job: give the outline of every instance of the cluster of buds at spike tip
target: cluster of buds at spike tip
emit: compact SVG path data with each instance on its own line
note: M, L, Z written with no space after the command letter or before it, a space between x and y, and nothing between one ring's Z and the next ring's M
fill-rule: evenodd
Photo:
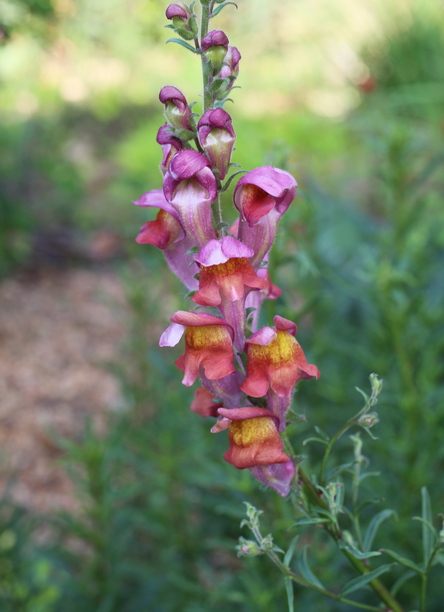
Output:
M223 100L238 75L240 54L236 47L229 46L226 34L216 29L200 38L192 6L180 2L168 5L166 13L176 31L187 40L194 40L197 54L201 56L204 76L203 109L200 118L191 109L184 94L174 86L164 86L158 99L164 104L167 123L159 127L157 141L163 150L161 162L162 187L143 194L134 204L144 209L155 208L158 216L143 223L136 240L141 245L153 245L162 250L170 268L190 292L190 311L177 311L171 317L171 323L160 338L160 346L172 347L184 342L184 352L175 362L183 374L182 384L189 387L199 381L190 410L198 415L217 419L211 430L214 434L228 429L229 447L223 458L238 469L249 469L255 478L284 496L288 495L297 468L292 457L285 452L281 435L285 429L295 387L301 379L318 378L320 374L316 366L308 362L296 336L296 323L279 316L274 316L274 326L259 326L261 308L264 300L279 298L281 290L273 284L268 271L268 259L280 221L295 197L297 184L290 172L269 166L257 167L243 175L234 190L233 204L239 218L229 227L222 219L219 197L231 182L231 159L236 138L230 115L222 108ZM201 24L201 31L207 32L209 19L216 3L201 0L207 22Z

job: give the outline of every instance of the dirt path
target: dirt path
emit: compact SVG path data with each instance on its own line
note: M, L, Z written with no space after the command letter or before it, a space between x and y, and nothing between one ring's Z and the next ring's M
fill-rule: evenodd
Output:
M106 363L114 360L125 332L126 316L124 293L119 279L111 271L66 270L43 274L37 279L6 279L0 287L0 495L12 473L15 475L12 485L13 498L23 506L45 512L55 508L68 508L73 506L70 482L58 465L60 450L52 439L52 432L75 438L82 430L87 416L92 417L96 428L103 430L107 411L117 408L120 401L119 383L107 370Z

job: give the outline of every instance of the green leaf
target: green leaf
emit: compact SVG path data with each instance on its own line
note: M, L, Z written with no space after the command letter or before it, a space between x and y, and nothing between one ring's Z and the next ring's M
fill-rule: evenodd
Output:
M222 11L224 7L228 6L229 5L233 5L237 8L238 8L237 4L236 4L233 2L224 2L221 4L214 10L213 11L211 15L211 18L214 17Z
M326 441L330 441L330 437L320 428L317 426L314 427L314 428L317 433Z
M171 38L166 41L166 44L172 42L176 43L180 45L194 53L198 53L200 52L183 40L181 39L175 38Z
M311 519L307 518L302 518L295 521L292 525L292 527L307 526L305 525L321 524L325 523L327 519L315 518Z
M377 551L362 552L353 546L340 541L339 545L339 549L346 550L357 559L365 559L376 556L380 556L381 552Z
M399 563L421 575L423 574L423 570L417 565L412 561L408 559L389 549L380 549L380 553L386 553L394 559Z
M324 589L323 585L313 573L310 568L308 564L307 557L307 552L308 546L304 546L300 559L298 561L298 568L302 576L306 580L311 584L319 588Z
M307 443L312 442L318 442L326 446L328 446L329 443L325 440L321 438L317 437L311 437L306 439L305 439L302 444L304 447Z
M359 387L355 387L356 390L361 394L364 399L366 403L369 402L369 396L362 390Z
M380 525L386 520L392 516L397 514L392 509L385 509L375 515L371 520L368 527L364 538L363 545L363 550L366 552L370 551L373 543L374 538L378 530Z
M392 568L395 563L389 563L391 564L386 564L379 567L374 570L360 576L352 580L346 584L343 588L341 592L341 596L349 594L363 587L383 573L387 572Z
M299 538L299 534L292 539L292 540L288 549L285 554L283 562L286 567L289 567L293 556L296 544Z
M284 580L287 594L288 606L289 612L294 612L294 594L293 583L290 577L286 576Z
M434 546L434 539L433 535L434 531L433 526L433 520L430 497L426 487L422 487L421 491L422 505L422 518L423 520L422 531L423 551L424 567L426 567L432 554ZM431 526L432 532L430 529Z
M397 596L396 595L403 583L415 576L416 576L416 572L412 571L413 570L409 570L406 572L398 578L392 587L390 591L393 596Z

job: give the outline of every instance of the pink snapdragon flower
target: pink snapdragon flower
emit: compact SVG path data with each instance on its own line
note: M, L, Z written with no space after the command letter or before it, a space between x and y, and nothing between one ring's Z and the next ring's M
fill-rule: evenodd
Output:
M205 156L194 150L188 149L179 152L171 161L164 177L163 189L166 200L172 205L177 212L184 228L198 246L203 247L208 241L218 237L212 225L211 204L217 197L216 180L210 168L210 162Z
M253 170L247 173L239 180L234 191L234 204L241 214L238 237L246 244L252 247L255 253L252 262L255 267L259 266L273 244L280 218L286 211L294 198L297 184L293 176L287 172L270 166L264 166Z
M223 378L234 372L235 368L233 364L234 355L232 342L233 336L233 331L230 325L222 319L206 313L195 313L183 311L177 311L171 318L172 323L163 333L159 341L159 346L175 346L185 333L185 353L176 360L177 367L185 373L182 383L187 386L191 386L195 381L202 365L204 375L210 380L215 380Z
M276 417L266 409L255 407L242 407L231 409L219 408L218 412L224 419L222 427L212 429L217 431L223 428L228 428L230 446L224 455L224 459L238 469L252 468L256 466L286 463L291 459L283 452L283 445L276 426Z
M134 203L141 207L152 207L160 209L155 220L147 222L141 227L136 240L139 244L152 244L163 251L167 262L172 271L184 284L191 291L197 289L198 283L195 277L198 272L198 267L193 261L193 256L187 252L193 247L193 241L185 232L178 214L174 207L166 201L162 190L153 190L144 194Z
M177 153L183 149L183 142L173 134L170 126L164 125L159 128L156 139L157 143L161 145L162 149L163 157L160 167L162 174L165 174L172 159Z

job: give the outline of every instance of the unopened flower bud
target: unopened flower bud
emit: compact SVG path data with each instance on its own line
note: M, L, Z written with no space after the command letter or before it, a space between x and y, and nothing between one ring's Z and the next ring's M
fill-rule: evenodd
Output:
M172 126L180 130L188 132L192 135L191 112L186 99L182 92L174 86L166 86L161 89L159 96L159 100L165 105L165 116Z
M175 3L169 5L166 11L166 17L171 20L175 31L177 34L186 40L192 40L198 34L198 26L196 17L185 3L181 2Z
M218 74L221 69L227 53L229 40L223 31L214 30L206 35L202 40L201 45L201 49L205 56L211 63L213 75Z
M220 179L224 179L230 163L232 151L235 140L235 134L233 129L230 115L222 108L207 110L200 119L197 127L200 141L206 152L211 162L213 167L218 169Z
M239 73L239 64L241 57L241 55L237 48L232 46L228 46L228 49L224 59L223 64L219 73L217 76L217 80L223 79L223 83L219 87L215 97L220 100L226 97L227 93L232 87Z
M379 417L377 413L375 412L371 412L364 415L358 420L358 424L363 427L367 428L371 428L379 422Z
M240 537L238 546L235 547L238 552L237 557L246 556L252 557L261 555L263 552L256 542Z

